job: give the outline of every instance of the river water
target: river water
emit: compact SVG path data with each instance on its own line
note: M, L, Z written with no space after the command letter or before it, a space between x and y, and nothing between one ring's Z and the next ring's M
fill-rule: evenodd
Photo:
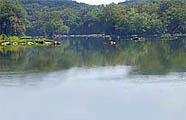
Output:
M101 38L75 38L62 40L63 45L56 47L51 46L39 47L22 47L18 48L14 47L0 47L0 120L186 120L186 44L185 39L174 40L170 41L162 40L135 41L123 40L117 40L115 45L111 45L108 40Z

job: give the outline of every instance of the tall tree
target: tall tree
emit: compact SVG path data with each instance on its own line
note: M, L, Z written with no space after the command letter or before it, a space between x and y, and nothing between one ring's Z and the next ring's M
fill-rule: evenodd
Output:
M65 34L69 32L69 28L65 25L63 23L62 19L60 17L60 13L56 11L52 11L54 12L47 12L41 13L37 13L37 19L35 25L36 27L34 28L39 30L37 31L40 31L43 36L48 37L52 37L56 35L57 34Z
M12 35L16 35L18 36L24 34L24 33L26 30L25 26L26 20L26 13L23 7L17 2L16 1L14 2L2 0L0 2L1 3L0 6L0 34Z

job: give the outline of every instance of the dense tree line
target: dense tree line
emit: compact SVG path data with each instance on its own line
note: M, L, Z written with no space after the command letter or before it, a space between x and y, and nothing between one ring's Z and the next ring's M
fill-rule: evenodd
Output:
M85 4L72 1L56 0L20 0L20 2L8 2L4 0L0 0L0 34L14 35L18 35L22 34L26 31L26 35L37 36L42 36L51 37L57 34L88 34L99 33L119 35L129 35L138 34L143 35L150 34L150 35L154 34L171 33L169 34L179 33L186 34L186 0L157 0L139 1L133 0L133 2L126 1L126 2L118 4L113 3L105 6L101 5L97 6L93 6Z
M6 1L4 0L0 0L0 34L13 35L19 35L23 34L26 30L26 12L25 12L23 7L17 2Z

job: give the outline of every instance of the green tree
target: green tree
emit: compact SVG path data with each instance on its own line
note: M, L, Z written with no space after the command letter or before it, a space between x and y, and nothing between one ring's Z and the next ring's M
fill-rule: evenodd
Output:
M120 5L114 4L116 3L112 3L108 5L104 8L103 13L103 21L105 22L104 26L105 30L105 32L111 34L115 34L115 30L116 30L115 26L116 24L119 20L123 12L125 12L125 7Z
M168 6L166 10L165 8L165 10L162 14L162 19L163 17L164 24L166 24L167 30L167 32L172 33L182 33L180 32L186 33L186 3L181 1L169 1L169 8ZM168 3L166 2L161 2L162 6L164 6Z
M35 25L36 26L35 28L39 30L37 31L40 31L43 36L48 37L53 37L57 34L62 34L66 33L65 34L69 32L69 28L65 25L64 26L63 22L60 17L60 13L56 11L52 11L54 12L46 12L38 13L37 16L38 14Z
M12 35L16 35L18 36L24 34L24 33L26 30L25 26L26 20L26 13L23 7L17 2L13 2L1 0L0 3L1 3L0 6L0 34Z

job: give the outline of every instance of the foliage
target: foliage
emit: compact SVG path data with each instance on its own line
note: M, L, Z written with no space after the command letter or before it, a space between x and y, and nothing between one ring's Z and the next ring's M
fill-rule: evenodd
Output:
M12 35L16 35L17 36L21 35L26 31L25 26L25 25L26 19L25 21L26 16L26 12L25 12L23 7L17 2L14 1L14 2L2 0L0 0L0 34Z
M112 3L108 5L104 6L100 5L96 6L88 5L82 3L78 3L73 1L59 0L39 0L35 1L31 0L20 0L20 4L14 1L10 1L0 0L0 34L13 35L22 35L26 30L26 35L33 36L38 36L53 37L59 34L97 34L101 33L119 35L123 36L130 35L139 35L170 34L186 34L186 4L185 0L131 0L120 4L116 4Z
M52 37L56 35L57 34L68 33L69 29L65 24L64 26L62 19L61 21L60 16L58 12L56 11L52 11L54 12L43 12L45 13L38 12L36 18L35 17L36 21L34 25L35 26L33 30L39 31L41 35L44 35L46 37Z

